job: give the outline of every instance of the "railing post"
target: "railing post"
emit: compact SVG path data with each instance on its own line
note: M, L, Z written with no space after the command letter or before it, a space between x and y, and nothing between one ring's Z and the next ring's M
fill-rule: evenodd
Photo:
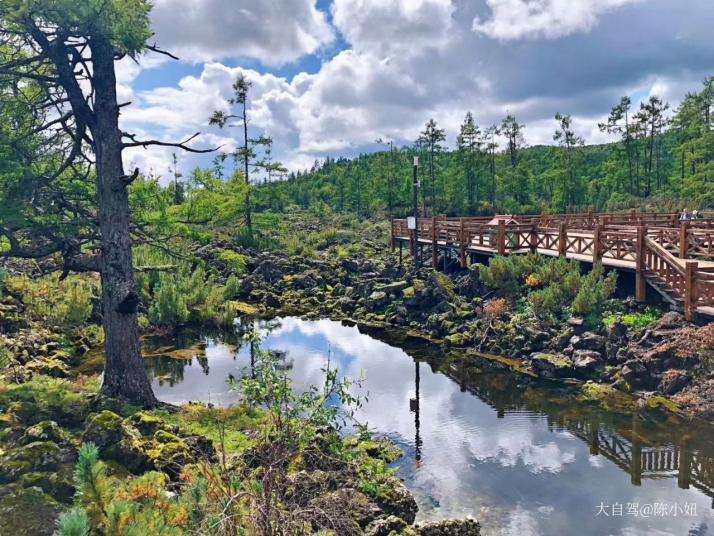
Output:
M506 251L506 231L505 220L500 219L498 222L497 245L497 251L498 255L504 256Z
M438 248L436 226L436 217L432 217L432 267L437 270L438 264Z
M529 244L530 250L533 254L537 252L538 230L538 224L534 222L531 227L529 238Z
M460 260L460 265L462 269L466 269L466 240L464 224L464 220L463 216L460 220L459 246Z
M602 244L601 240L602 226L601 224L597 224L594 229L593 242L593 265L597 264L601 260L602 254Z
M562 221L559 226L558 252L559 256L566 256L567 248L567 223L564 221Z
M680 222L679 245L679 259L686 259L688 250L688 236L689 222L687 221Z
M410 247L410 251L414 261L416 262L417 249L416 244L416 235L417 231L418 230L414 229L412 230L408 230L409 235Z
M645 239L647 232L645 226L639 226L637 229L635 264L636 262L636 286L635 293L637 302L642 303L646 301L646 283L644 271L645 271L645 257L646 253L645 244Z
M693 320L696 310L697 293L696 290L696 272L698 268L698 261L685 261L685 287L684 306L685 318L690 321Z

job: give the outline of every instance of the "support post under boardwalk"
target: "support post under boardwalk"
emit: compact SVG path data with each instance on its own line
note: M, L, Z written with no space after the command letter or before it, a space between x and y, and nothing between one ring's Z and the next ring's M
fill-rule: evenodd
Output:
M646 301L646 283L644 275L645 265L645 254L646 256L645 246L646 226L639 226L637 229L637 235L635 247L636 279L636 286L635 293L637 302L642 303Z
M505 221L501 219L498 221L497 244L497 252L499 256L504 256L506 251L506 236Z
M685 318L690 321L693 320L696 310L696 304L697 298L695 274L698 268L698 262L694 261L685 261L685 295L684 299L685 301L684 306Z
M437 235L436 224L437 220L436 217L432 217L432 230L431 234L432 242L432 268L437 269L438 263L438 248Z
M460 266L463 270L466 268L466 235L464 225L464 218L460 218L459 246L459 251Z
M689 222L685 221L680 222L679 245L679 259L686 259L688 250L688 234Z
M558 252L559 256L566 257L567 247L567 222L561 222L559 226Z

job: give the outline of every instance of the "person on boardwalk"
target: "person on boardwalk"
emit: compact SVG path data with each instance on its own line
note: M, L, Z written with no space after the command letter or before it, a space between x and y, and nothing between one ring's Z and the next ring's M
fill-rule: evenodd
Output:
M684 208L681 213L680 216L680 221L687 221L691 219L690 213L689 212L687 208Z

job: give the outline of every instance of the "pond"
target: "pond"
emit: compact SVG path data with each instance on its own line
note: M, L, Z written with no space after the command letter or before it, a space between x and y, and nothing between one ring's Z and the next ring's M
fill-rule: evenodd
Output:
M679 419L615 413L578 400L564 387L521 382L512 372L496 369L485 360L445 352L426 343L394 341L383 332L350 326L334 321L284 318L260 324L265 333L264 348L282 351L297 391L322 383L322 369L328 360L349 378L365 377L361 393L369 393L369 401L356 415L373 430L394 440L407 454L396 465L398 474L417 498L420 520L472 516L481 521L484 534L533 535L714 535L714 427L701 423L681 423ZM238 333L210 336L181 333L173 341L151 341L154 348L168 343L184 348L184 359L151 356L146 360L158 398L171 403L201 400L223 406L237 401L240 394L230 390L225 379L249 373L251 356L249 344L240 345ZM239 323L237 332L250 326Z

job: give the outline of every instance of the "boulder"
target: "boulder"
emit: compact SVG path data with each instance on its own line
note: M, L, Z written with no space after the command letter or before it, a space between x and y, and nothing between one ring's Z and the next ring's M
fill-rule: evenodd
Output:
M629 359L624 365L621 370L621 375L629 384L634 385L642 384L644 380L646 380L649 375L648 370L642 362L636 359Z
M70 441L70 435L66 432L54 421L46 420L29 427L20 439L20 443L24 445L38 441L50 441L62 445L68 445Z
M378 506L387 514L394 515L404 520L411 525L415 520L418 507L413 496L401 481L395 477L389 477L381 488L375 500Z
M82 442L92 442L98 447L102 459L115 461L120 463L133 473L137 474L152 468L152 463L146 451L146 446L138 429L127 423L117 414L107 409L91 416L82 435Z
M573 353L572 358L575 369L580 372L588 373L593 371L602 364L602 357L599 352L592 350L575 350Z
M0 492L0 534L18 536L51 536L54 532L56 519L63 508L60 504L38 487L21 488L13 486L9 486Z
M346 514L351 520L342 522L352 526L343 532L348 533L356 532L357 527L364 528L381 516L382 512L379 507L375 504L363 493L352 488L342 488L316 497L308 503L308 508L325 516L324 520L320 519L320 514L316 514L315 522L327 525L335 519L343 519Z
M402 519L396 516L391 515L385 518L380 518L370 523L366 528L364 532L365 536L390 536L403 533L401 532L408 527L407 523Z
M461 520L448 520L424 523L420 524L415 527L418 535L423 536L480 536L480 526L478 522L472 519L463 519Z
M531 354L530 360L531 368L540 376L547 378L560 378L572 375L574 369L572 360L563 355L555 354L550 354L539 352Z
M626 325L619 321L614 321L609 327L607 331L608 338L615 340L620 340L625 338L627 334L628 329Z
M15 449L11 450L0 459L0 483L15 482L21 475L31 472L53 472L59 470L62 465L73 464L76 460L76 450L69 447L61 448L55 443L51 441L36 441Z
M658 388L661 392L667 395L673 395L685 388L692 380L692 378L686 371L677 369L669 369L663 373Z
M571 338L571 343L576 350L582 349L585 350L592 350L600 352L605 350L607 341L605 337L591 332L586 332L579 336L579 340L574 343Z
M684 317L680 314L676 312L668 312L663 315L654 325L652 328L653 331L670 330L678 329L683 327L686 325L686 321Z

